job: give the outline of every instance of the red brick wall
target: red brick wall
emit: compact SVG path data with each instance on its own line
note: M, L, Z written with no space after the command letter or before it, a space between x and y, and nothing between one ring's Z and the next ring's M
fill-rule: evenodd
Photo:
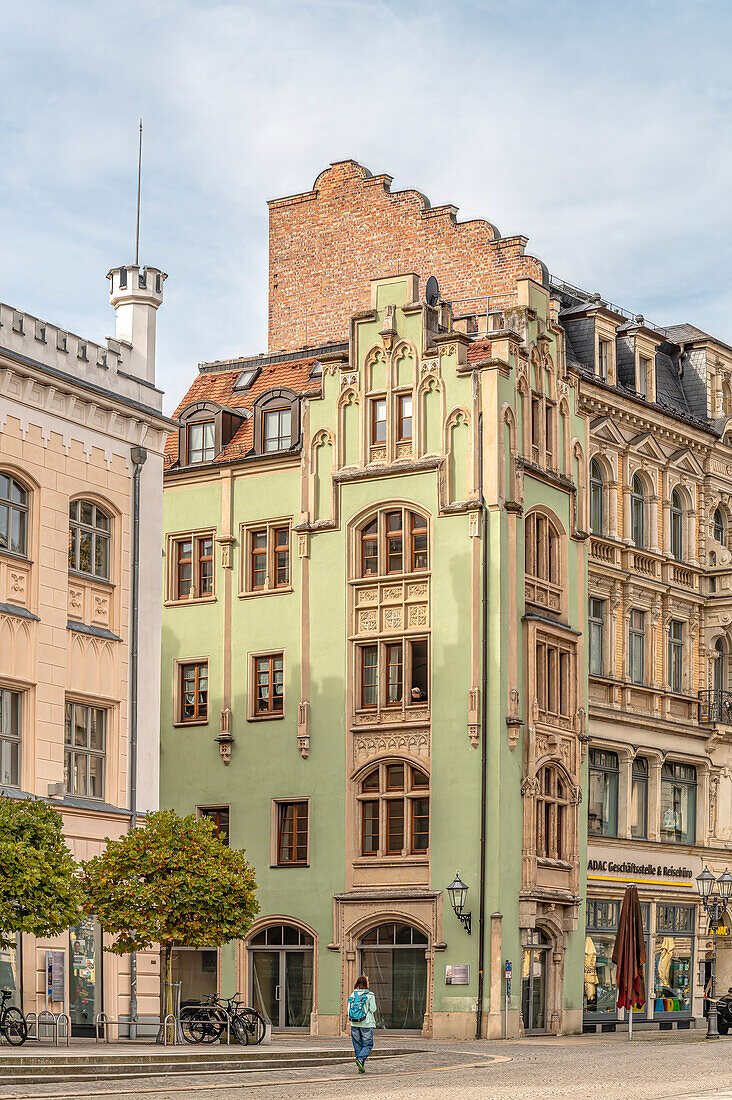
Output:
M417 191L389 192L391 176L370 176L367 170L352 160L336 163L318 176L313 191L270 202L269 352L347 338L350 315L371 307L370 279L411 272L419 275L421 296L428 276L436 275L444 300L490 295L492 309L516 303L516 278L530 277L542 283L543 270L539 260L523 255L525 237L497 238L497 232L487 221L456 222L454 206L430 209L428 200ZM467 312L474 307L467 303L454 311Z

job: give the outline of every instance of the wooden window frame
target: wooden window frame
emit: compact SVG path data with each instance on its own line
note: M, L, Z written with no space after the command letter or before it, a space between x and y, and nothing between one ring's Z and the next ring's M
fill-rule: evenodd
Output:
M271 455L282 453L291 449L293 432L293 419L294 415L291 403L286 402L280 405L273 405L262 410L262 454ZM276 439L277 447L267 447L267 428L268 418L273 416L277 416L277 425L278 429ZM282 432L282 416L285 412L289 414L289 427L287 433Z
M570 857L569 829L570 806L569 787L568 780L555 765L549 763L542 766L537 773L539 788L536 797L535 839L537 858L557 862L567 862ZM549 791L545 790L545 777L549 778Z
M301 867L310 867L312 827L311 826L312 800L310 796L296 797L278 797L271 799L270 856L270 869ZM306 860L280 862L279 858L281 834L281 806L305 804L306 808L307 835L306 840Z
M70 573L88 578L94 581L110 584L113 567L112 555L114 519L110 510L91 499L78 496L69 502L69 541L68 548L69 564L68 568ZM80 566L80 541L82 534L91 538L90 564L92 568L88 571ZM105 573L97 573L95 567L98 542L106 543L106 560L107 568ZM85 523L81 518L81 507L86 504L93 508L92 523ZM98 512L107 520L107 527L97 525ZM76 515L71 514L76 507Z
M0 473L8 482L8 496L0 498L0 508L4 509L7 513L8 546L0 547L0 554L28 561L28 546L30 538L31 491L25 483L13 473L8 470L0 469ZM14 515L18 516L18 526L22 528L22 550L11 549L10 542ZM14 490L25 495L24 501L13 500Z
M192 603L213 602L216 598L216 571L215 554L216 530L212 528L188 532L180 532L167 535L167 591L166 606L184 606ZM187 542L191 542L191 594L187 596L180 596L180 567L179 547ZM203 564L208 561L212 562L211 593L202 593ZM205 555L201 553L202 544L211 542L211 555Z
M175 671L175 690L176 720L174 724L177 727L186 727L208 725L210 718L210 686L209 663L208 657L194 657L190 658L178 659L174 663ZM183 717L184 699L184 669L194 665L196 669L194 690L195 694L194 704L195 716L187 719ZM200 669L202 665L206 665L206 716L202 717L199 710L198 687L200 676Z
M214 821L214 825L217 836L221 839L221 824L211 816L214 814L220 814L224 811L228 816L226 827L226 839L221 842L230 848L231 804L216 804L214 805L196 805L196 816L200 819L205 818Z
M91 702L84 702L69 697L65 698L64 718L64 772L72 776L75 771L75 757L82 756L86 759L87 775L87 786L90 774L90 758L101 760L101 793L95 795L85 791L77 791L65 780L67 793L75 797L89 798L98 801L104 801L106 793L107 773L107 760L109 741L110 708ZM103 749L94 749L87 743L86 747L77 745L73 736L75 725L75 712L80 708L86 711L85 728L89 734L91 711L99 711L103 716L102 729ZM67 720L66 714L69 707L71 711L71 739L67 742L66 735ZM71 762L66 764L69 757Z
M240 572L240 597L246 598L285 593L293 591L292 574L293 570L292 551L292 517L279 517L241 525L240 530L241 563ZM256 556L263 557L265 562L265 574L264 585L254 587L254 565ZM287 556L288 578L287 583L277 583L277 556L285 552ZM255 551L254 544L255 536L266 531L266 547ZM277 536L286 531L286 545L277 546Z
M278 649L248 653L249 675L248 706L247 721L267 721L282 720L286 714L286 666L284 649ZM268 672L268 699L271 707L266 711L257 710L257 663L266 659L269 663ZM272 709L271 704L274 697L274 662L278 658L282 663L282 709Z
M380 711L389 712L429 706L431 693L431 635L427 633L401 635L393 638L382 638L360 641L355 646L356 673L354 682L357 686L357 711L368 712ZM414 644L426 644L427 673L426 678L426 696L418 700L412 700L411 691L417 686L414 682ZM398 646L401 650L401 700L389 703L389 650ZM366 667L376 667L376 703L364 703L365 674ZM366 649L376 649L376 664L367 666L364 661Z
M17 777L15 782L11 781L4 785L14 788L21 788L23 775L23 735L25 712L25 692L12 687L7 687L4 683L0 683L0 756L4 756L6 751L12 752L12 746L17 746ZM5 695L16 697L15 708L17 716L17 732L5 729L2 725L3 699ZM5 745L10 747L6 750Z
M400 443L412 442L414 431L414 403L412 391L398 394L396 398L397 410L397 442ZM404 416L404 405L406 401L411 402L410 411L408 416ZM404 434L404 425L407 420L409 421L409 434Z
M356 579L364 580L389 579L416 574L421 575L429 573L432 556L430 518L424 515L405 504L385 504L367 516L358 526L355 536L357 540L354 559L358 564ZM402 567L400 571L394 570L390 571L388 567L388 516L401 511L401 525L399 531L391 533L392 537L399 534L402 544ZM365 562L364 543L375 539L377 544L376 565L376 573L365 574ZM414 543L416 538L426 535L426 565L418 567L414 565L415 557ZM365 536L364 532L376 521L376 535ZM414 528L415 517L425 523L425 528Z
M193 420L185 424L185 453L186 465L202 465L213 461L216 456L216 417ZM200 451L202 457L194 460L191 459L191 430L200 427L202 428L210 424L213 428L213 442L210 447L204 446L204 438L202 433L201 448L195 448L196 452ZM207 452L211 452L210 457L206 457Z
M428 859L430 850L432 805L431 792L431 776L424 767L410 760L393 758L375 762L364 770L356 785L359 819L359 849L357 859L369 862L376 860ZM414 848L414 825L415 815L414 804L420 801L427 801L427 848ZM365 806L378 804L377 821L377 849L373 852L366 852L366 817ZM401 848L389 848L389 826L393 815L401 812ZM397 765L403 768L403 782L401 786L388 786L389 769ZM378 787L363 788L363 783L378 771ZM427 780L426 784L414 783L414 772L420 772ZM399 805L400 811L390 809Z
M385 446L387 441L387 400L385 395L372 397L370 401L369 413L370 431L369 437L371 446ZM383 427L384 439L376 439L376 426L383 423ZM377 408L382 405L384 413L383 418L377 418Z
M278 867L301 867L309 865L310 826L310 799L276 799L276 857L274 864ZM284 859L282 855L283 818L288 806L293 808L292 851L294 859ZM300 818L304 814L305 824L305 854L303 858L298 858L297 853L301 846L298 838Z

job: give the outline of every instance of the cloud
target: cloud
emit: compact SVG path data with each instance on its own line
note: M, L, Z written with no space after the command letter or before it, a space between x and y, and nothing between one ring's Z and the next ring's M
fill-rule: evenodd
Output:
M273 0L263 3L130 0L122 7L67 0L14 6L4 13L6 52L0 83L3 100L0 212L4 225L0 293L12 303L97 338L112 328L104 274L133 253L137 117L145 117L142 256L170 273L159 321L159 378L172 408L202 360L256 352L266 347L267 198L307 189L326 164L349 156L395 177L393 188L415 186L438 202L458 204L461 217L486 216L505 232L522 232L552 271L662 322L690 320L732 343L728 210L732 165L732 86L725 51L732 20L725 0L693 4L665 3L493 2L409 3L398 0Z

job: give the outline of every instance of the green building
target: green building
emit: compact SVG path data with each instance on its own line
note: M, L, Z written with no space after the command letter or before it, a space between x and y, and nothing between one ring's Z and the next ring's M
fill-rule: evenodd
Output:
M279 1028L332 1036L346 1031L345 1001L359 973L368 974L385 1028L437 1037L502 1036L505 1023L505 960L513 965L507 1033L572 1032L582 1027L585 816L580 805L585 740L586 423L575 408L576 378L568 370L545 267L524 253L525 237L501 238L489 222L457 223L452 207L432 209L418 192L390 193L389 182L349 160L325 170L310 192L271 203L270 351L266 356L203 364L176 413L181 428L169 438L165 477L161 805L208 815L256 867L261 910L248 938L217 951L179 951L175 963L185 994L239 989ZM468 891L458 915L447 892L457 873Z

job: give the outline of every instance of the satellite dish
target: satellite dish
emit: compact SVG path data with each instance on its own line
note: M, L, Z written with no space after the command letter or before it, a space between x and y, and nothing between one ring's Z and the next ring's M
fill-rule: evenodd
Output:
M437 305L439 298L439 287L436 277L430 276L427 281L425 291L426 303L431 306Z

